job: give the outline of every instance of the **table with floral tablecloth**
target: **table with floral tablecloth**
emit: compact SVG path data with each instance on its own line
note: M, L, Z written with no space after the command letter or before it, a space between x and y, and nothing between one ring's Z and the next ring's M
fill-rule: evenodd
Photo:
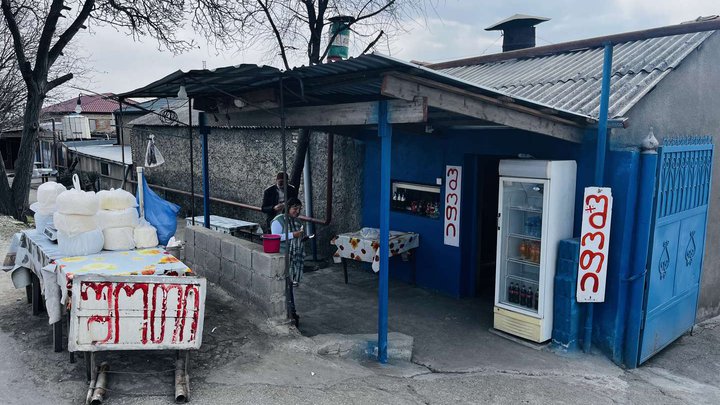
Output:
M338 248L333 256L335 263L343 263L345 274L345 281L347 284L347 264L344 259L372 263L372 268L374 272L378 273L380 268L379 247L379 232L373 232L373 228L365 228L360 231L345 233L338 235L330 242ZM389 242L389 257L401 255L408 258L412 250L419 247L419 234L412 232L408 232L390 231Z

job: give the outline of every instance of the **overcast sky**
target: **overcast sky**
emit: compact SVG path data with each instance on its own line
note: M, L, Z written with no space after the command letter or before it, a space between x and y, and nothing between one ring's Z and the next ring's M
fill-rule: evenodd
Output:
M406 21L407 32L394 38L390 46L381 47L378 52L405 60L420 60L433 62L500 52L502 42L499 31L485 31L484 28L516 13L547 17L552 19L537 26L537 46L674 24L704 16L720 14L720 3L716 0L616 0L594 1L548 0L508 0L504 1L466 0L438 0L438 5L422 19ZM178 69L201 69L204 60L209 68L245 63L278 65L263 58L261 52L254 50L242 52L234 51L219 55L205 47L186 54L175 56L169 52L158 51L155 43L149 40L139 43L110 28L98 28L79 37L77 45L87 53L94 72L90 84L86 81L75 85L97 92L123 92L145 85Z

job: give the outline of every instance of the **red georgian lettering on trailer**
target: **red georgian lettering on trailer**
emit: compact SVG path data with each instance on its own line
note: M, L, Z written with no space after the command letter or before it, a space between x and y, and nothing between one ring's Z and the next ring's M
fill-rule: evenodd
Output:
M147 344L147 330L148 308L148 289L149 287L147 283L135 283L131 284L119 283L115 285L114 294L114 300L115 298L114 308L115 336L114 343L118 343L119 341L120 332L119 295L121 291L124 291L127 297L132 297L137 291L141 291L143 294L142 298L143 300L143 323L141 328L142 332L141 339L142 344Z
M150 315L150 339L152 343L162 343L164 339L166 315L167 309L167 301L170 290L177 289L179 306L182 299L183 286L178 284L155 284L153 288L153 293L151 310ZM158 337L156 337L155 330L156 324L155 319L157 307L158 295L158 290L162 291L162 302L160 316L160 332Z
M86 324L87 329L89 330L92 323L105 323L107 327L107 334L104 340L98 341L94 341L93 344L104 344L111 340L113 336L112 312L113 298L113 284L109 282L82 282L80 286L80 299L83 301L89 301L89 290L93 290L95 294L95 301L107 300L108 310L106 315L94 315L89 317Z

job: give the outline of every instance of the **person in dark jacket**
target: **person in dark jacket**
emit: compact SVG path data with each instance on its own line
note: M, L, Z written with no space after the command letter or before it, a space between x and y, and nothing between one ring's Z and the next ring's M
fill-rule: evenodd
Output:
M287 197L285 194L285 186L288 180L288 175L284 172L279 172L276 177L276 184L269 187L263 192L262 210L266 215L266 224L265 231L270 233L271 222L277 215L283 213L285 202L292 198L297 198L298 192L294 186L287 184Z

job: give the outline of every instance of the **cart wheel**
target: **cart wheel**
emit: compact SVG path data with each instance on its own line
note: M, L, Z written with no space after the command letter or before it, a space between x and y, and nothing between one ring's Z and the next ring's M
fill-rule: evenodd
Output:
M91 380L91 369L92 365L91 364L91 356L89 352L83 352L84 361L85 365L86 377L88 384Z

